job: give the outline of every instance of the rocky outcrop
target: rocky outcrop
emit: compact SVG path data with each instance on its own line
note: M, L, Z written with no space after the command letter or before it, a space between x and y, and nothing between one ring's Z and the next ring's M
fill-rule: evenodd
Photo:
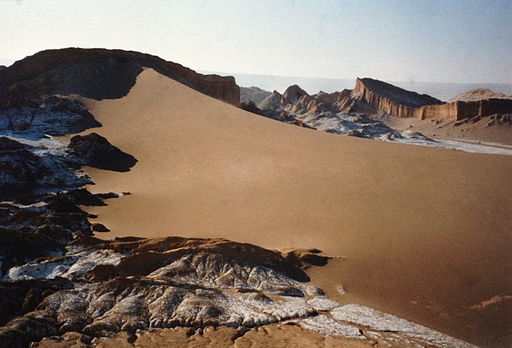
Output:
M282 104L297 104L299 100L303 97L309 96L308 93L301 88L297 85L292 85L287 88L284 93L282 97L284 101L283 100Z
M402 89L384 82L368 78L359 79L358 77L355 87L352 91L351 96L354 99L367 104L381 112L398 117L415 117L417 111L422 107L426 105L439 105L443 102L427 95L422 95ZM357 109L353 111L358 111Z
M39 97L35 99L29 99L25 100L22 108L0 109L0 133L18 136L32 139L37 138L41 138L46 135L59 136L81 132L87 129L101 126L87 110L81 102L61 97L52 96L50 97Z
M75 94L95 99L106 99L119 98L126 95L135 82L137 75L145 68L151 68L168 77L176 80L203 93L213 97L238 106L240 101L240 91L233 77L223 77L216 75L202 75L179 64L167 61L155 56L132 51L97 49L69 48L43 51L19 61L5 69L0 71L0 107L4 108L24 106L28 100L40 97L44 95L66 95Z
M497 93L489 89L480 88L476 89L470 91L458 94L456 97L452 98L449 102L458 101L462 101L466 102L473 101L477 101L489 99L512 99L512 96L508 96L502 93Z
M262 112L256 105L253 101L245 101L240 104L240 108L246 111L261 115L262 115Z
M442 101L424 94L421 95L415 92L409 91L378 80L367 78L361 79L357 78L355 87L352 91L352 97L363 100L369 104L381 110L387 109L392 110L394 105L401 105L413 108L419 108L426 105L431 105L442 104Z
M498 114L508 114L512 113L512 99L496 98L485 99L463 98L467 101L457 100L446 103L426 95L420 95L414 92L407 91L392 85L376 80L365 78L356 80L356 85L352 92L352 98L356 100L364 103L376 109L377 111L401 118L437 119L454 120L458 120L467 119L475 117L483 117ZM357 106L351 110L357 111Z
M233 337L240 337L252 328L279 323L298 326L325 335L357 340L370 345L374 342L412 344L423 347L473 347L468 344L411 322L358 305L342 305L327 298L323 291L305 282L309 279L303 270L313 263L324 265L328 258L316 254L319 250L273 251L253 245L218 239L208 239L169 237L158 239L130 239L111 241L103 241L90 237L83 237L70 245L70 251L60 257L51 257L11 268L6 277L10 281L0 281L0 293L11 309L0 320L0 342L8 342L10 347L24 347L45 337L58 336L65 340L70 332L79 332L85 336L83 340L93 344L124 331L134 340L146 331L183 327L201 331L211 327L229 327L239 331Z
M252 86L254 87L240 87L240 103L248 102L250 101L257 105L271 94L271 92L263 90L263 89L256 87Z
M6 137L0 136L0 200L6 200L24 194L38 194L62 190L72 188L76 188L92 182L85 176L77 176L68 159L62 156L43 150L35 146L31 146Z
M91 225L88 221L89 214L83 211L65 195L47 196L47 202L38 201L39 204L33 204L26 206L4 203L0 207L0 276L13 267L30 261L37 258L62 253L69 242L80 235L92 235Z
M132 156L120 150L116 147L110 144L107 139L95 133L91 133L84 136L79 135L72 137L68 146L67 151L76 162L81 165L87 165L96 168L108 170L124 172L127 171L136 164L137 160Z
M247 110L261 115L287 123L331 133L381 140L427 145L431 145L436 142L418 133L412 132L402 132L391 129L382 122L371 118L369 114L376 114L376 109L365 102L352 97L352 91L348 90L331 93L320 92L314 95L310 95L298 86L294 85L288 88L283 95L275 91L258 105L259 111Z
M285 92L281 95L279 92L275 91L260 103L256 106L265 113L270 114L274 114L285 111L290 113L311 114L320 113L325 111L338 112L345 111L347 100L350 96L350 91L346 90L339 92L330 93L320 92L314 95L310 95L298 86L294 85L287 88Z

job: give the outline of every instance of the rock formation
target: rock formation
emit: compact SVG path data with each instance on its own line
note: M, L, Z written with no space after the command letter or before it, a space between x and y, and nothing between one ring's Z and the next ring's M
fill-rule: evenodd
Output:
M351 98L360 101L369 105L378 111L398 117L415 117L414 112L424 106L429 105L439 105L443 102L427 95L422 95L402 89L384 82L368 78L358 79L355 86L351 93ZM358 108L356 108L350 111L358 111Z
M357 340L368 345L378 341L441 347L473 347L468 344L411 322L358 305L342 305L327 298L323 291L305 283L309 279L302 269L312 264L325 264L327 258L316 255L316 250L278 252L264 249L250 244L237 243L221 239L202 239L171 237L152 240L132 239L101 241L92 237L82 237L75 240L66 255L47 258L10 268L5 278L12 281L0 281L0 301L5 301L10 311L0 312L0 346L23 347L49 336L61 336L61 341L69 332L80 332L86 342L97 343L104 337L111 337L122 331L132 336L132 341L145 330L184 327L201 330L211 327L229 327L237 329L239 337L252 328L277 323L297 325L320 334Z
M240 108L247 111L257 114L262 115L262 112L256 105L253 101L245 101L240 104Z
M132 156L120 150L116 147L110 144L107 139L95 133L92 133L84 136L79 135L72 137L68 146L67 149L70 155L81 165L87 165L96 168L117 171L127 171L136 164L137 160Z
M278 119L277 114L282 116L283 112L290 114L320 114L326 112L339 113L386 114L401 118L459 120L496 115L505 115L512 114L512 97L508 97L502 94L497 94L489 90L480 89L464 93L446 103L427 95L409 91L381 81L368 78L358 78L354 89L331 93L320 92L314 95L309 95L297 85L290 86L283 95L275 91L257 105L267 116Z
M75 94L95 99L104 99L119 98L125 95L134 84L137 76L144 68L151 68L190 87L213 97L238 106L240 102L240 91L233 77L223 77L216 75L203 75L176 63L166 61L158 57L133 51L97 49L68 48L42 51L17 62L5 69L0 71L0 107L6 108L25 105L27 99L31 99L45 95L66 95Z
M356 80L356 85L352 92L352 98L356 100L361 101L373 107L379 111L396 117L407 118L457 120L467 119L475 117L483 117L498 114L508 114L512 113L512 99L496 98L492 96L486 99L462 98L464 100L456 100L445 103L426 95L420 95L416 93L407 91L383 82L371 79L365 78Z
M240 103L251 101L255 103L257 105L271 94L271 92L263 90L263 89L256 87L252 86L254 87L240 87Z
M87 110L81 102L60 97L54 96L26 99L21 108L0 109L0 132L6 134L33 139L42 137L46 135L58 136L69 134L78 133L90 128L101 126Z
M457 96L449 100L449 102L458 101L463 101L467 102L472 101L477 101L489 99L512 99L512 96L508 96L502 93L496 93L489 89L479 88L470 91L458 94Z
M4 137L0 137L0 200L11 198L14 194L18 195L25 194L39 194L63 190L66 188L76 188L92 182L84 176L77 176L74 171L70 159L57 153L51 153L47 148L44 150L37 146L32 146Z
M291 124L332 133L380 140L429 145L434 145L434 141L418 133L412 132L400 132L392 129L380 121L371 118L370 115L376 113L376 109L367 103L352 97L352 91L348 90L331 93L320 92L314 95L310 95L298 86L294 85L287 88L283 95L275 91L259 104L257 111L247 108L246 110L274 119Z

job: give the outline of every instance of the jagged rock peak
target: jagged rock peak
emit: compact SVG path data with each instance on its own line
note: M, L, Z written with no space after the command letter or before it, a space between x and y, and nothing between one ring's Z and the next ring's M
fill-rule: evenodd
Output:
M406 90L388 83L378 80L370 78L356 78L356 85L353 91L353 96L357 97L369 92L382 97L387 98L390 102L411 107L418 108L427 105L443 104L444 103L440 100L425 94L421 94L411 91Z
M309 94L297 85L290 85L285 91L283 95L283 96L289 103L294 104L303 96L308 96Z
M242 103L252 101L253 103L257 105L270 95L271 95L271 92L269 91L264 90L260 88L252 86L253 87L240 87L240 103Z
M126 95L135 82L138 75L144 68L151 68L164 75L208 95L235 105L239 105L240 99L240 90L233 77L224 77L217 75L203 75L183 66L152 55L132 51L100 49L66 48L42 51L18 61L9 67L0 71L0 97L5 104L7 100L34 98L43 95L51 95L60 94L64 95L75 94L95 99L106 99L119 98Z

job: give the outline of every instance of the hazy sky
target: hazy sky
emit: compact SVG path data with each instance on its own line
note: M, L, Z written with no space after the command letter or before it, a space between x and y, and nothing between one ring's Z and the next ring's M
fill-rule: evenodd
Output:
M512 83L512 0L438 0L316 1L214 0L210 1L136 0L0 0L0 57L17 60L43 49L75 46L119 48L148 52L198 70L314 77L347 78L366 76L387 80L446 82L491 82Z

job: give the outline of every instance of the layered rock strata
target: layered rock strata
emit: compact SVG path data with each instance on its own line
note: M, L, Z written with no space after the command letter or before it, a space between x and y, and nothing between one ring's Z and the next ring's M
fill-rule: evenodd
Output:
M407 91L383 82L376 80L365 78L356 80L356 85L352 92L352 98L364 102L379 111L400 118L438 119L449 120L458 120L502 114L512 114L512 99L498 98L493 97L485 99L472 100L470 99L456 100L445 103L426 95L420 95L416 93Z

